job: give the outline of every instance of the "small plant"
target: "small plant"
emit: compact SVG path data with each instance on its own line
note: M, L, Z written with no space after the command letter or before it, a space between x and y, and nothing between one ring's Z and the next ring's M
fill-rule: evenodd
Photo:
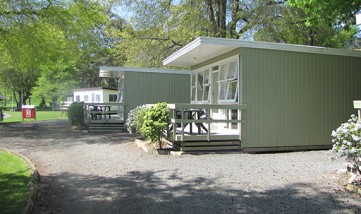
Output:
M67 113L68 118L71 125L76 126L80 128L82 128L84 125L84 109L83 107L84 103L82 102L73 102L69 107Z
M145 114L143 118L144 120L140 131L141 131L142 136L149 140L153 143L158 142L159 144L159 148L162 149L161 140L164 130L168 125L169 119L169 110L167 106L167 103L163 102L162 103L158 103L145 111Z
M348 122L341 124L342 125L331 133L333 145L332 151L336 152L339 158L345 157L346 161L350 163L356 170L359 176L361 173L361 122L355 115L351 115L351 119L348 120Z
M143 106L138 106L134 109L131 110L126 121L126 126L127 130L130 134L134 134L139 133L143 123L143 118L147 109L145 105L141 105Z

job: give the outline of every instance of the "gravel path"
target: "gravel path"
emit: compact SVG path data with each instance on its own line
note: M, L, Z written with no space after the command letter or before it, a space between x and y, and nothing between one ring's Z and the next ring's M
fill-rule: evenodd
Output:
M72 132L66 121L56 122L35 122L6 125L0 124L0 147L11 149L29 157L38 167L41 177L38 200L33 213L361 213L361 195L345 192L342 185L344 176L337 171L344 167L340 161L331 161L324 151L320 151L266 154L217 154L172 156L149 154L136 147L131 137L124 133L98 134Z

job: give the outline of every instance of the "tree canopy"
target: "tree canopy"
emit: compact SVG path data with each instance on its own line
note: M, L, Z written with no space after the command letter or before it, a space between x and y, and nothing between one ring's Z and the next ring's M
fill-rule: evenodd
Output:
M120 6L127 8L130 15L129 21L125 29L113 34L122 38L122 42L117 45L116 49L125 51L127 58L126 64L130 66L141 66L160 67L163 59L198 36L205 36L266 41L341 48L351 45L357 31L355 24L355 13L361 9L361 2L357 0L349 0L345 1L339 0L323 0L319 1L311 0L267 0L263 1L255 0L184 0L180 1L170 0L138 1L124 0Z
M19 1L11 0L0 2L0 47L2 58L0 62L0 80L3 87L8 91L12 91L19 108L33 93L42 97L46 96L47 99L55 99L58 93L54 92L48 88L49 84L54 87L54 81L63 87L56 90L65 90L66 85L73 88L77 70L76 65L83 54L91 49L96 50L101 44L101 39L95 32L96 28L107 21L106 16L102 13L103 7L94 1L88 0L60 1L62 0L21 0Z
M356 37L358 30L355 25L355 14L361 10L361 1L357 0L202 0L124 0L120 1L104 0L5 0L0 2L0 93L12 93L19 107L31 98L37 104L46 105L50 102L58 100L71 89L77 87L114 86L116 81L100 79L98 75L98 66L102 65L148 67L162 67L162 60L199 36L206 36L322 46L340 48L352 48L352 40Z

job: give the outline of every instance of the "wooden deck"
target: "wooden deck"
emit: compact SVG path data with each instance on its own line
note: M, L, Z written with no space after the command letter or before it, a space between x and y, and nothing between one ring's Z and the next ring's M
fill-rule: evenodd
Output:
M246 122L242 117L242 112L247 108L243 105L222 105L200 104L171 104L167 106L171 109L170 123L167 132L167 139L173 143L174 147L178 147L181 151L226 151L233 150L235 151L240 150L241 136L241 125ZM221 111L226 112L222 115L218 115Z
M84 103L84 120L85 124L89 127L89 131L113 131L120 130L124 128L124 103Z

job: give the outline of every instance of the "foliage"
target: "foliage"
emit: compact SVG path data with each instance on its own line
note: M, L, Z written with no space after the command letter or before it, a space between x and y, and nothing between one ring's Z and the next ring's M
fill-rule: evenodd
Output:
M333 146L332 150L337 153L338 157L345 157L347 161L353 165L357 169L359 174L361 174L361 122L355 115L351 115L351 119L348 120L348 122L341 124L341 126L332 132L332 138Z
M20 158L8 152L0 151L0 187L0 210L5 213L21 213L23 210L27 200L28 196L28 184L31 178L31 171L27 164Z
M322 0L321 2L312 0L291 0L287 1L275 0L268 0L264 1L254 0L243 1L237 0L224 1L220 0L185 0L181 1L167 0L141 1L124 0L118 5L128 12L128 19L119 30L113 28L108 36L112 38L121 38L112 50L124 53L126 66L151 67L162 67L162 60L184 46L197 37L202 36L251 39L274 42L341 48L349 45L357 32L354 22L354 14L360 7L361 1L349 0L342 2L342 0Z
M169 110L167 106L167 103L163 102L159 103L158 103L145 111L144 120L143 124L141 128L141 133L145 138L150 140L153 143L157 142L159 143L159 147L162 149L161 143L161 139L163 135L163 133L165 129L168 125L169 119Z
M145 105L141 105L143 106L138 106L134 109L133 109L129 112L128 117L125 124L127 129L130 134L134 134L139 133L140 135L140 130L142 126L143 122L143 120L146 110L147 109Z
M84 126L84 109L83 107L84 103L82 102L73 102L69 107L67 113L68 118L71 125L79 126L80 128Z
M311 0L290 0L286 2L290 7L301 8L305 11L305 13L309 15L306 19L306 23L308 26L317 25L321 22L328 23L334 23L338 25L343 24L341 25L348 26L355 24L355 14L360 11L361 7L361 1L357 0L317 0L319 1Z
M99 24L106 23L106 17L103 13L104 9L97 1L89 0L72 0L68 1L54 0L50 1L42 0L26 0L22 1L8 0L0 4L0 59L0 88L6 88L8 93L14 92L14 97L19 109L21 109L21 105L27 101L33 93L38 97L43 97L45 93L45 99L51 100L55 100L60 92L67 86L73 86L76 79L75 74L79 72L79 68L75 69L79 64L82 54L91 55L89 49L98 50L102 40L95 30ZM48 88L50 93L46 94Z

